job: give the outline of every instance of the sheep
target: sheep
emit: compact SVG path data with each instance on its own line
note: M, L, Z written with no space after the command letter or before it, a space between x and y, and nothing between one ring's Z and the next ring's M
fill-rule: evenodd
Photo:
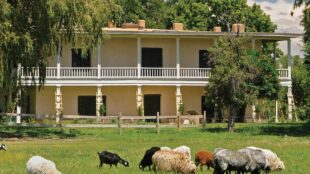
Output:
M172 172L184 174L195 174L196 170L196 168L195 164L191 161L189 159L187 155L183 153L174 151L167 151L163 150L165 151L158 151L154 154L152 158L153 164L153 168L154 172L160 171L165 172Z
M150 149L146 150L146 151L140 163L139 164L139 168L143 170L144 170L144 168L148 166L149 168L149 170L151 170L150 166L153 164L152 159L152 155L153 157L154 153L162 149L159 147L151 147Z
M101 152L97 152L100 161L99 168L103 168L102 167L104 163L111 165L109 166L112 167L112 165L118 166L116 165L119 163L120 163L127 167L129 167L129 162L121 158L118 154L109 152L107 151L103 151Z
M206 165L210 170L210 167L214 168L214 165L213 160L214 156L213 153L206 151L198 151L195 155L195 163L198 168L199 163L200 165L200 170L203 171L203 165Z
M27 174L61 174L61 172L57 170L55 163L40 156L32 156L28 161L26 164L26 166Z
M217 148L214 152L214 174L223 174L226 172L237 171L237 173L243 172L245 171L249 171L251 166L251 162L250 157L247 153L243 152L234 151L226 149L221 148Z
M282 162L280 158L278 158L277 154L268 149L264 149L252 146L246 148L249 148L247 149L261 150L264 154L267 160L271 171L285 170L285 166L283 160Z
M176 148L173 149L173 151L184 153L187 155L188 155L188 157L191 161L191 152L190 148L184 145L183 145L181 146L180 146Z
M259 174L260 172L260 170L264 170L267 173L269 171L270 167L269 163L264 153L260 150L253 149L247 148L242 149L238 150L238 152L243 152L248 154L250 158L250 166L249 171L253 174Z
M7 149L5 144L1 144L0 146L0 150L2 150L6 151Z
M171 148L166 146L162 146L164 147L160 147L160 150L171 150Z

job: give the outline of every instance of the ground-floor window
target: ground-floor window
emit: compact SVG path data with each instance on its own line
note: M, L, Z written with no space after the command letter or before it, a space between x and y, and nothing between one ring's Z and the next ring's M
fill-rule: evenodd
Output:
M96 96L78 96L78 114L80 115L84 115L95 116L96 114ZM103 102L103 103L105 106L105 111L107 111L106 102L106 96L102 96ZM106 115L106 112L103 114Z

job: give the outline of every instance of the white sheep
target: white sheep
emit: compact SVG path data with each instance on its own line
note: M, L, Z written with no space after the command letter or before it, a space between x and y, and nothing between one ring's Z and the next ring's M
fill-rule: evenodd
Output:
M193 162L189 160L186 154L179 152L168 150L164 150L162 151L158 151L152 156L153 168L154 172L160 171L163 172L172 172L184 174L191 174L196 172L196 166Z
M191 161L191 151L189 147L184 145L177 147L172 150L174 151L184 153L187 155L188 155L188 157Z
M166 146L162 146L164 147L160 147L160 150L171 150L171 148Z
M285 168L284 162L280 160L280 159L277 155L277 154L268 149L264 149L252 146L246 148L256 150L261 150L265 155L268 162L270 166L270 170L274 171L275 170L284 170Z
M55 163L40 156L34 156L30 158L26 164L27 174L60 174L62 173L57 170Z

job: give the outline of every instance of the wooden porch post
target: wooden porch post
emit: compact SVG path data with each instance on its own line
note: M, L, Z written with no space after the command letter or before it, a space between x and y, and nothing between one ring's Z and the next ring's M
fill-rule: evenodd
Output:
M60 79L60 75L61 63L61 49L62 47L61 43L61 39L58 44L57 53L56 59L57 69L57 79Z
M177 79L181 78L180 77L180 38L176 38L176 63L177 75Z
M139 36L137 39L137 64L138 74L138 78L142 77L141 76L141 39Z
M61 121L63 113L62 99L61 86L59 85L57 85L55 95L55 102L56 118L56 123L61 123Z

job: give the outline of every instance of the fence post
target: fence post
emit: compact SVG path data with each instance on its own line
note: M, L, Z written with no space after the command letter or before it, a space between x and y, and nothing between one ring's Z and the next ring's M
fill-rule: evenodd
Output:
M122 113L120 111L118 118L118 122L119 134L122 135L122 125L121 127L122 122L121 117L122 117Z
M157 134L161 133L160 132L159 127L159 112L157 112L156 119L156 124Z
M206 115L206 111L204 111L203 114L203 128L205 129L207 125Z
M180 114L178 112L177 117L177 125L179 131L180 128Z

